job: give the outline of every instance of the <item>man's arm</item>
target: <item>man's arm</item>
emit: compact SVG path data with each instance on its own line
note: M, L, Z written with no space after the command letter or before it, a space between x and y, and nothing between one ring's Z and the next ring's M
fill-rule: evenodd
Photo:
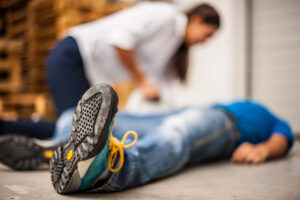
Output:
M235 162L260 163L266 161L267 159L276 158L284 156L288 148L288 139L281 134L280 133L276 134L275 132L268 140L264 142L259 143L255 145L248 142L246 142L240 145L234 152L231 159L234 163Z
M159 92L156 86L153 85L149 83L144 75L141 71L135 59L133 52L130 50L123 49L115 46L116 51L121 61L125 67L131 74L133 77L137 82L141 88L145 95L147 99L154 99L159 97Z

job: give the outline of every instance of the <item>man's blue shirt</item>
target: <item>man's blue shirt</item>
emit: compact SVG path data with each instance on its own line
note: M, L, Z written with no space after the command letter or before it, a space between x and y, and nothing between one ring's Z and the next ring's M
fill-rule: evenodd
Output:
M284 136L288 139L289 143L289 149L293 145L294 139L292 131L288 123L282 119L276 116L272 113L265 107L259 103L248 100L244 101L236 101L232 103L228 104L217 104L213 106L215 107L224 109L232 114L236 119L237 123L237 127L240 133L240 144L247 141L254 144L265 141L270 138L274 134L280 134Z

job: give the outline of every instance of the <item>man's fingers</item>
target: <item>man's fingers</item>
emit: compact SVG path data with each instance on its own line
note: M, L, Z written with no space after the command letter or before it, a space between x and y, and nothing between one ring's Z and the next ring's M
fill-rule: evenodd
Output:
M264 162L265 160L258 156L258 157L253 158L252 163L256 164Z
M265 161L267 157L267 155L263 148L260 146L255 146L250 143L244 143L238 147L234 152L231 159L232 162L240 162L253 163L255 164L260 163Z
M261 152L256 149L253 149L253 152L249 153L245 159L245 162L256 164L261 163L265 161L265 158L263 154L261 154Z
M245 143L243 144L239 147L236 150L233 154L231 160L234 162L244 162L246 157L253 148L253 146L251 144Z
M253 162L254 159L258 157L257 151L255 151L255 148L253 151L249 152L248 153L245 157L245 161L248 162Z
M242 156L243 152L241 150L237 149L237 151L235 151L231 159L231 161L236 162L241 162L242 160L240 159L244 156Z

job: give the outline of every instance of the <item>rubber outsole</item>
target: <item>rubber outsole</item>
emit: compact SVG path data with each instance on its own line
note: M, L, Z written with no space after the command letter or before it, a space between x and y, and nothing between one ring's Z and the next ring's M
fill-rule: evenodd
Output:
M72 124L72 132L68 142L64 146L57 149L54 153L50 163L51 180L55 189L58 193L63 194L77 191L80 187L81 181L77 168L78 161L86 160L95 156L102 151L108 139L109 133L109 126L114 116L117 111L118 97L115 91L108 84L98 84L91 87L82 97L77 105Z
M59 145L55 145L47 147L43 147L35 142L36 140L32 138L29 138L25 136L11 134L0 136L0 162L9 167L15 170L33 170L38 168L42 164L49 164L49 162L53 152Z

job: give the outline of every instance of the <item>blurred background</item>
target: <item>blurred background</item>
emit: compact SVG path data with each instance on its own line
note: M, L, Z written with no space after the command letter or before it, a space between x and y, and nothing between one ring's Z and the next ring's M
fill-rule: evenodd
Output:
M300 14L300 0L210 0L209 2L220 12L222 20L222 26L213 39L204 44L193 47L190 53L190 67L187 84L183 85L174 82L173 86L176 96L175 107L190 105L198 105L202 106L217 102L229 101L235 99L252 98L260 101L268 106L276 113L288 120L296 133L300 133ZM76 25L98 19L134 5L140 1L94 0L0 0L0 117L6 119L32 118L34 120L43 119L56 120L56 114L45 80L44 66L47 53L69 28ZM134 102L130 96L135 86L129 79L127 83L119 83L114 85L120 97L120 107L126 107L128 99ZM202 1L190 0L169 0L181 10L185 10Z

